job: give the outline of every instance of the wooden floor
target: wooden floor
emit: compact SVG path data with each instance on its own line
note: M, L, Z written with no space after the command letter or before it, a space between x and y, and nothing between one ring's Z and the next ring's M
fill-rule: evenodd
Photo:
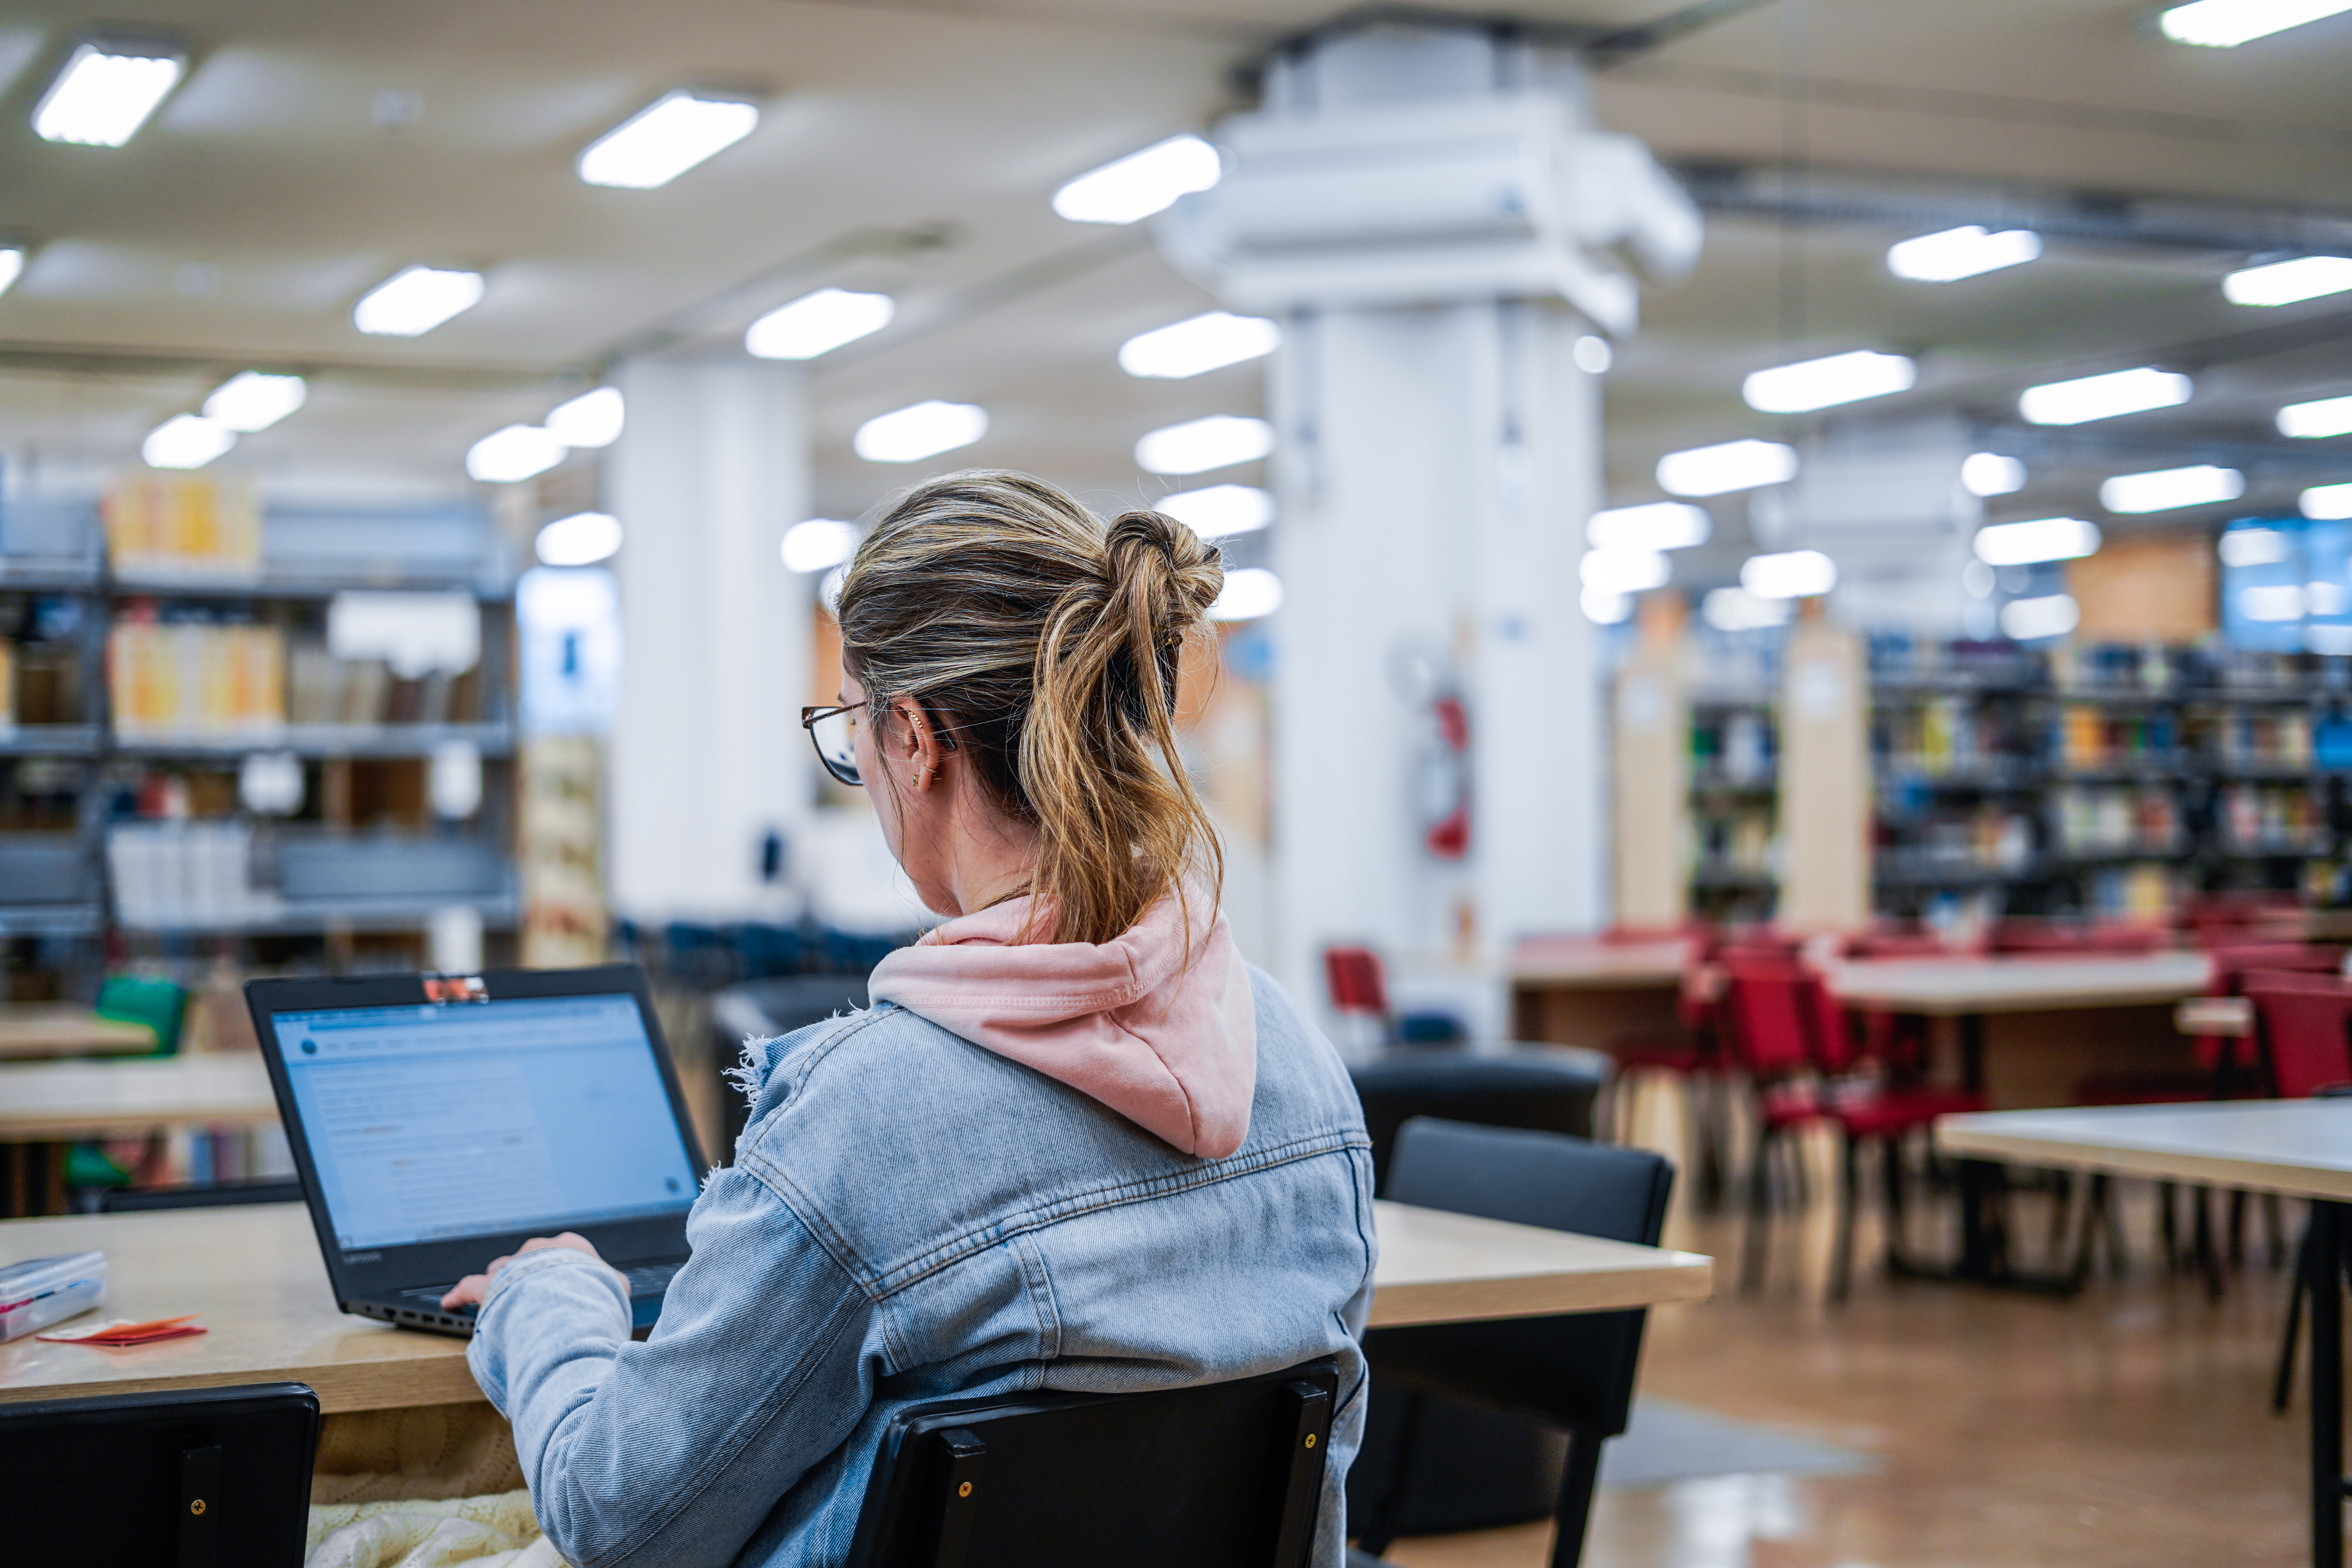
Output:
M2286 1276L2252 1259L2216 1303L2198 1278L2166 1275L2156 1259L2152 1194L2144 1183L2134 1196L2132 1275L2063 1301L1961 1286L1889 1280L1870 1268L1841 1308L1822 1304L1829 1228L1823 1204L1782 1218L1779 1260L1766 1292L1748 1300L1728 1292L1712 1303L1654 1312L1641 1387L1722 1415L1766 1423L1874 1456L1879 1468L1861 1477L1717 1476L1601 1493L1585 1562L1591 1568L2079 1568L2303 1562L2307 1555L2302 1397L2285 1418L2269 1411L2270 1378L2286 1299ZM1549 1526L1397 1542L1387 1555L1404 1568L1536 1568L1549 1560ZM1736 1258L1737 1219L1682 1213L1669 1227L1670 1243ZM1830 1152L1824 1142L1808 1152L1824 1177ZM1878 1258L1875 1237L1865 1234L1861 1258Z

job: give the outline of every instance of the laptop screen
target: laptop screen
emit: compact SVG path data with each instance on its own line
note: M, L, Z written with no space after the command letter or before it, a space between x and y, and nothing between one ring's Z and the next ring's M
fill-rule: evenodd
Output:
M277 1042L338 1243L347 1250L526 1230L542 1233L684 1210L698 1194L696 1176L635 1000L623 994L275 1014Z

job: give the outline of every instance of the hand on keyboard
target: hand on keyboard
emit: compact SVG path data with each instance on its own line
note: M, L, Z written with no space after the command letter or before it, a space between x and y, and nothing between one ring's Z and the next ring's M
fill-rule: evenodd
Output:
M554 1237L534 1237L526 1241L516 1254L492 1259L482 1273L467 1276L449 1290L440 1300L444 1310L481 1303L492 1279L516 1257L548 1247L564 1247L582 1252L602 1263L602 1258L592 1242L578 1234L567 1231ZM629 1277L613 1269L627 1289Z

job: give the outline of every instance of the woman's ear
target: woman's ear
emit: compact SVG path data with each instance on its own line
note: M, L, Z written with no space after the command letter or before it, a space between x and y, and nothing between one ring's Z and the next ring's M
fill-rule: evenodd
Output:
M893 703L893 712L906 738L901 752L909 787L921 792L944 773L944 748L924 705L908 698Z

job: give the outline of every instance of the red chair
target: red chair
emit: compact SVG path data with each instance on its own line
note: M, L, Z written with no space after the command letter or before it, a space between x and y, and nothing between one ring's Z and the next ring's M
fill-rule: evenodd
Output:
M1384 1039L1391 1031L1391 1020L1381 961L1370 949L1358 946L1336 946L1327 949L1324 955L1328 996L1332 1008L1343 1017L1370 1019Z
M1786 1134L1812 1121L1832 1121L1843 1135L1837 1237L1831 1286L1832 1299L1842 1299L1849 1289L1853 1233L1859 1203L1859 1152L1866 1142L1880 1146L1888 1213L1890 1261L1900 1266L1904 1216L1902 1142L1942 1115L1982 1109L1976 1094L1902 1084L1873 1074L1884 1067L1864 1055L1846 1014L1816 974L1790 957L1725 954L1724 1031L1730 1053L1754 1081L1759 1130L1748 1185L1748 1218L1742 1261L1742 1288L1753 1292L1761 1283L1769 1238L1770 1154Z
M2277 1098L2304 1098L2341 1090L2352 1082L2352 987L2335 978L2304 973L2255 972L2245 975L2242 991L2253 1005L2259 1064L2268 1092ZM2310 1288L2310 1238L2308 1226L2297 1250L2295 1289L2291 1298L2273 1393L2273 1408L2284 1412L2289 1405L2303 1304Z

